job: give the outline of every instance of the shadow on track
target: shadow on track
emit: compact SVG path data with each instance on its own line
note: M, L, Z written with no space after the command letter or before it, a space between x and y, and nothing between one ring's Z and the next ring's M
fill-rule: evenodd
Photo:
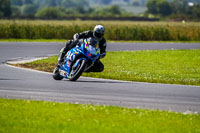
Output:
M12 79L0 78L0 80L21 80L19 79Z
M65 81L77 83L113 83L120 84L118 83L122 84L120 83L126 83L126 84L129 82L121 81L105 81L107 80L104 81L100 80L102 81L98 80L100 81L96 80L81 80L73 81L65 80Z

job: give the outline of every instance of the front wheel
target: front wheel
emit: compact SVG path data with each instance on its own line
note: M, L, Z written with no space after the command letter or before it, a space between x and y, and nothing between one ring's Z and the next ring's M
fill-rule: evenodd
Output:
M76 81L81 75L85 69L86 65L86 60L83 59L83 61L82 59L76 68L73 68L74 67L75 63L74 64L72 67L72 70L71 70L69 78L70 81Z
M56 67L53 72L53 78L56 80L62 80L63 78L60 74L58 68Z

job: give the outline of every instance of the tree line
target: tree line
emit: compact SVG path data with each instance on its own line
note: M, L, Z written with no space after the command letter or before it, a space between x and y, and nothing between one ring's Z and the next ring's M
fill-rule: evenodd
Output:
M113 5L102 7L91 7L88 0L0 0L0 18L30 18L35 19L33 18L46 19L63 19L71 17L92 17L90 18L97 17L133 17L134 15L125 11L121 9L119 5ZM180 18L193 19L199 20L200 16L200 0L190 0L193 2L189 2L188 0L148 0L146 4L147 10L143 16L150 17L154 17L161 18L159 17L170 18ZM113 0L95 0L103 4L110 4ZM130 2L130 0L125 0L126 2Z
M105 16L103 17L118 16L131 16L131 14L124 11L120 9L121 8L117 5L113 5L106 7L102 8L98 7L94 8L90 7L88 1L86 0L0 0L0 18L31 18L52 19L63 19L69 17L82 17L86 16L93 17L100 17Z
M157 16L164 17L173 18L184 19L195 19L200 20L200 1L197 0L197 1L178 0L170 0L172 1L166 0L148 0L147 5L147 13L149 13Z

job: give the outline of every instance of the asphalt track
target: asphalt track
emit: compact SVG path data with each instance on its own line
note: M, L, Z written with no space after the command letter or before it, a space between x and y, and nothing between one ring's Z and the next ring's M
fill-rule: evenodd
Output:
M128 82L112 80L108 80L82 77L76 82L71 82L66 80L58 81L53 80L52 75L49 73L35 71L12 67L6 64L7 61L15 60L30 59L37 57L44 57L58 54L58 51L66 44L62 43L39 43L33 42L29 43L23 42L0 42L0 97L4 98L23 99L44 100L51 101L75 103L93 104L97 105L101 104L106 105L112 105L129 107L150 109L169 110L180 112L190 111L195 112L200 112L200 86L171 85L169 84L160 84L136 82ZM156 49L200 49L200 43L108 43L107 51L133 50Z

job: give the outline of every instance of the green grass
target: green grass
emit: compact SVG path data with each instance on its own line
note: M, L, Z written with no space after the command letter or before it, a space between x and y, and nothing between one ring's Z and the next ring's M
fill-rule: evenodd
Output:
M104 72L98 73L83 73L83 76L90 77L104 78L109 79L113 79L131 81L147 82L156 83L182 84L185 85L200 85L200 50L148 50L144 51L131 51L111 52L107 52L107 55L102 61L105 66ZM18 66L27 67L39 70L52 72L57 62L57 57L51 57L51 58L24 64L18 64Z
M105 70L103 73L93 74L97 77L114 79L132 81L137 81L157 83L183 84L190 85L200 85L200 50L155 50L151 51L145 51L122 52L114 52L108 53L107 57L103 62L105 65ZM93 76L92 72L89 74L84 74L84 76Z
M62 103L48 102L42 101L16 100L0 99L0 132L3 133L69 133L196 133L200 132L200 114L186 114L163 111L153 110L132 109L119 107L100 105L102 106L85 105Z

